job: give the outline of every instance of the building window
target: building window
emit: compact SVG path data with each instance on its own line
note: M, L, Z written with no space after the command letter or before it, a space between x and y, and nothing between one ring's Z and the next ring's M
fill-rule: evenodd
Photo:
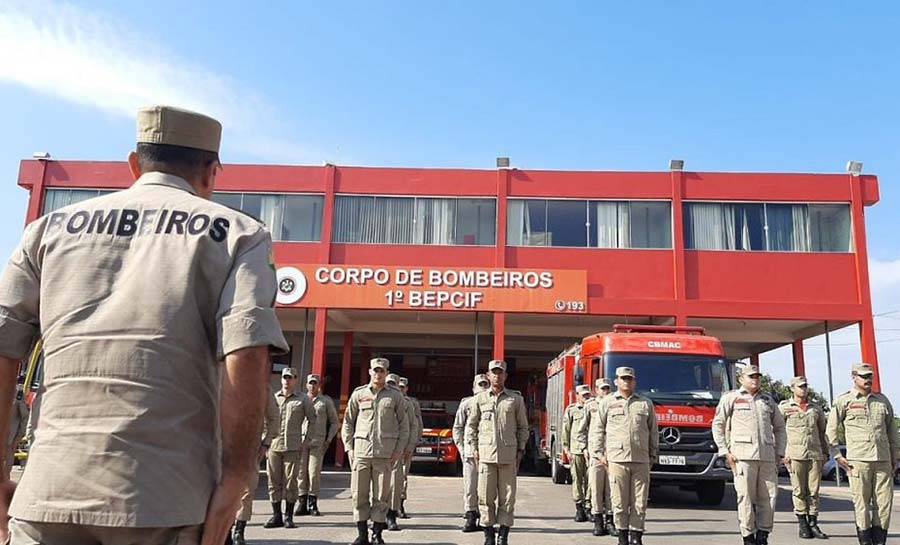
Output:
M685 217L684 221L685 243L687 249L716 250L782 251L790 252L829 251L850 252L849 206L842 204L833 205L766 203L719 203L693 202L684 204Z
M43 210L42 214L47 214L60 208L102 195L114 192L110 190L88 189L47 189L44 195Z
M515 246L596 247L601 248L658 248L663 249L672 247L671 224L671 204L664 201L609 201L510 199L508 203L508 245Z
M212 200L234 209L240 210L263 222L268 227L275 241L319 241L321 237L322 207L324 198L320 195L281 194L273 193L217 193L213 193Z
M333 241L341 243L407 244L428 245L494 245L496 236L496 205L494 199L419 197L394 197L347 195L337 195L335 201L335 211Z

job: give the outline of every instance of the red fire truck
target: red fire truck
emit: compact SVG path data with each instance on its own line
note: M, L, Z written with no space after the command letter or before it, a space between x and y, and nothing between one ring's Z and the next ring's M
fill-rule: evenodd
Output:
M660 430L659 460L651 469L652 486L673 485L695 491L701 503L714 506L721 502L730 473L723 458L719 457L711 434L711 424L720 396L734 387L734 364L724 357L721 342L697 327L626 325L615 325L613 331L591 335L561 353L548 364L545 413L542 424L541 448L549 463L553 482L565 483L568 476L567 460L563 460L560 436L565 407L574 401L574 389L580 384L592 385L595 379L604 377L613 378L617 367L626 366L634 368L637 376L637 391L653 400Z

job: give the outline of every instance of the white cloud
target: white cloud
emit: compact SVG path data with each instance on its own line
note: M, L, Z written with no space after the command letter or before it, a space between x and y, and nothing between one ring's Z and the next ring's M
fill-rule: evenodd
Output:
M896 367L900 359L900 283L900 258L892 261L869 260L869 268L876 333L877 352L883 392L900 408L900 368ZM834 390L836 395L850 388L849 369L851 364L861 360L859 332L858 327L854 325L830 334ZM804 352L808 377L815 388L828 394L825 340L823 335L804 341ZM789 346L761 356L761 364L766 371L781 379L789 378L792 374L792 354Z
M320 162L322 156L297 143L269 133L280 125L279 116L256 91L228 77L179 58L175 53L154 45L165 41L137 33L124 22L66 4L43 0L23 2L13 0L0 5L0 81L8 81L60 99L96 108L113 115L133 118L138 107L148 104L164 103L204 112L221 120L225 128L223 147L237 150L261 160L298 163Z

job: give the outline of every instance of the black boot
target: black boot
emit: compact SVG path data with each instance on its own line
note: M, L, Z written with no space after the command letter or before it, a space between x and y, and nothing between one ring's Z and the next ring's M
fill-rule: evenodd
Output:
M410 518L406 511L405 510L405 499L401 499L401 502L399 512L399 518L404 519L408 519Z
M275 528L284 527L284 521L282 515L281 502L272 502L273 516L264 524L264 528Z
M484 534L485 538L484 541L484 545L496 545L495 528L492 526L484 528Z
M823 532L819 527L817 521L818 515L808 515L807 517L808 525L810 529L812 536L817 539L828 539L828 535Z
M398 531L401 529L397 522L397 512L393 510L388 510L386 517L387 530L392 531Z
M478 515L476 511L469 511L465 513L465 524L461 532L470 533L478 531Z
M751 535L744 536L742 537L743 541L743 545L757 545L755 534L749 534Z
M756 545L768 545L768 538L769 532L761 530L757 530L756 535Z
M308 511L310 515L317 516L322 516L317 506L317 496L308 495Z
M618 542L617 540L618 545L629 545L629 530L625 529L618 529L617 532Z
M308 501L308 495L300 495L298 501L296 511L294 511L294 515L299 516L305 516L309 514Z
M614 537L618 537L619 533L615 525L614 517L610 512L606 516L606 525L607 531L609 535Z
M358 537L349 545L370 545L370 542L368 538L368 530L367 521L357 521Z
M643 531L629 530L629 545L643 545L642 538Z
M232 541L233 545L246 545L244 534L245 529L246 525L246 521L239 521L239 520L235 522L233 530L232 537Z
M857 527L857 534L859 545L873 545L873 533L871 529L862 530Z
M596 514L594 517L594 528L592 532L594 536L603 536L608 534L605 522L605 514Z
M887 531L878 526L874 526L871 528L872 544L875 545L885 545L887 536Z
M497 545L508 545L508 541L509 537L510 527L501 525L499 528L498 536Z
M386 523L373 522L372 531L372 536L371 543L374 545L383 545L385 542L382 536L382 533L386 526Z
M284 527L290 529L296 528L296 524L293 522L294 502L285 502L284 523Z
M587 521L587 517L584 506L583 502L576 502L575 507L576 505L576 513L574 519L575 522L583 522Z
M799 528L798 532L799 538L804 539L812 539L813 535L811 530L807 516L803 514L797 514L796 516L798 520Z

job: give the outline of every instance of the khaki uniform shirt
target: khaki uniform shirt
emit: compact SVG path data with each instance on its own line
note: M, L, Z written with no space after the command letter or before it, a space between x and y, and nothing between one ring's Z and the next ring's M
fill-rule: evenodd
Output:
M407 395L406 398L413 406L415 414L415 422L410 422L411 428L411 435L410 440L413 449L416 445L421 440L424 429L422 413L420 404L416 398Z
M288 396L284 396L284 392L280 390L273 395L279 408L280 420L279 433L272 443L271 450L278 452L299 451L302 446L309 446L304 440L303 428L310 422L315 425L312 403L306 394L295 392Z
M273 346L284 353L288 348L274 310L276 283L270 235L263 225L247 215L199 197L184 179L160 173L147 173L130 188L55 210L29 224L0 281L0 355L22 360L40 333L44 343L44 394L28 465L12 502L11 515L26 521L126 527L175 527L202 523L221 468L218 436L219 360L242 347Z
M599 418L598 416L600 404L607 398L594 397L585 402L585 413L584 426L586 430L588 441L588 445L586 455L593 457L597 457L596 452L597 449L592 446L592 437L598 437L598 430L596 429L599 424Z
M475 455L472 447L465 439L465 431L468 417L470 410L470 403L474 396L469 396L461 400L456 413L452 430L452 436L459 452L466 458L471 458Z
M409 438L406 446L404 450L407 453L412 453L417 445L421 437L422 429L418 422L416 410L416 406L413 402L413 399L409 397L405 397L405 402L407 413L407 418L409 429Z
M840 454L838 447L840 443L839 426L843 424L846 443L846 459L851 460L871 462L878 461L896 461L900 444L892 406L885 395L873 392L866 396L854 389L839 396L828 418L826 435L832 454L836 456Z
M303 429L304 443L311 448L316 448L329 444L333 440L337 433L338 427L338 418L335 406L333 401L329 396L320 393L319 395L311 399L312 413L313 417L307 420L304 424Z
M15 446L22 438L25 434L29 413L28 409L24 401L20 399L14 399L8 431L8 436L7 445L11 445Z
M587 418L587 411L584 403L580 404L576 402L571 404L565 409L562 436L562 447L573 454L582 454L587 448L588 441L586 424Z
M474 453L476 448L480 462L502 464L511 464L517 462L517 453L525 450L529 433L527 415L523 398L519 392L507 389L497 394L490 389L474 396L470 401L470 407L467 422L465 438Z
M828 452L827 441L825 436L826 420L823 409L813 402L807 402L805 410L795 399L783 400L779 405L779 409L785 421L787 441L786 454L789 458L799 460L823 460L828 458Z
M619 463L636 462L653 464L658 456L658 445L659 437L657 420L652 401L648 398L635 393L626 399L619 391L606 396L598 405L596 426L591 426L591 434L589 440L592 456L599 458L604 455L609 462Z
M723 455L730 453L740 460L752 460L776 462L784 456L786 443L785 422L772 396L762 392L752 395L743 388L725 393L718 404L712 424L713 438L719 449L718 454Z
M263 429L261 437L261 445L269 448L279 433L280 427L280 412L274 395L267 395L267 402L265 416L263 422Z
M342 435L345 451L352 452L356 458L389 458L403 453L409 439L409 425L404 395L397 389L387 386L376 392L370 384L359 387L351 394L345 413L342 428Z

